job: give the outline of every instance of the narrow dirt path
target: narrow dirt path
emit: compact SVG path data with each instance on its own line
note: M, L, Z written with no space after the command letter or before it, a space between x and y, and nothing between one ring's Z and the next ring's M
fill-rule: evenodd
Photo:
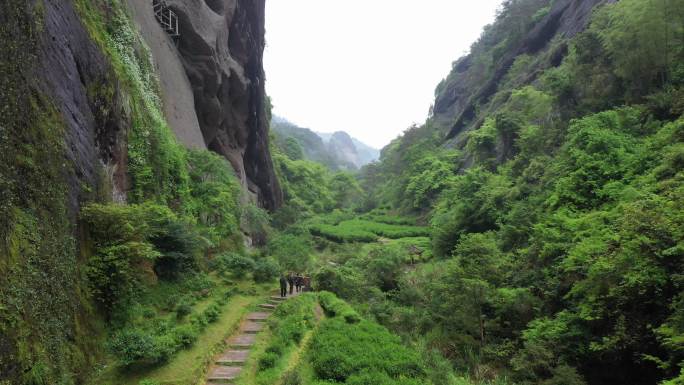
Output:
M214 360L214 364L210 367L205 384L207 385L232 384L241 373L248 359L252 347L255 343L257 334L263 330L265 322L280 303L299 294L300 293L296 293L284 298L277 296L271 296L268 302L259 305L260 311L248 313L237 332L227 340L228 348Z

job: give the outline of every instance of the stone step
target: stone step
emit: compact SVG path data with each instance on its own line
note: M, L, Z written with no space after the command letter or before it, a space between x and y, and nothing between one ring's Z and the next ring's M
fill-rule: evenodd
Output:
M263 323L261 322L247 321L243 326L241 330L244 333L251 334L255 334L259 332L263 329Z
M286 300L287 298L288 297L272 296L269 298L272 300L281 302Z
M249 355L249 350L229 350L225 352L217 359L216 364L220 365L229 366L241 366L246 362Z
M255 321L259 322L259 321L263 322L264 321L269 317L271 313L265 312L255 312L248 314L247 319L249 321Z
M228 345L233 348L248 348L255 344L255 334L242 334L233 337L228 340Z
M263 303L258 306L264 309L268 309L272 310L276 308L278 306L273 304L267 303Z
M211 370L207 380L213 383L222 384L229 384L238 377L242 370L242 367L232 366L218 366Z

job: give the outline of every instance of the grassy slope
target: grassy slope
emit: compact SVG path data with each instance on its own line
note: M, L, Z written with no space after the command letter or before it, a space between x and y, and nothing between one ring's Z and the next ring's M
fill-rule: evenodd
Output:
M162 385L186 385L199 383L200 379L210 363L212 357L225 348L225 340L236 330L245 314L257 304L263 300L263 296L273 289L270 285L255 286L244 282L238 285L243 292L253 292L253 294L235 296L222 308L222 312L217 322L210 324L194 343L191 348L182 350L173 356L169 362L164 365L149 369L134 371L124 371L114 367L110 361L100 374L91 380L90 385L138 385L140 381L147 379L155 381ZM213 301L211 297L198 303L195 307L193 313L199 313Z

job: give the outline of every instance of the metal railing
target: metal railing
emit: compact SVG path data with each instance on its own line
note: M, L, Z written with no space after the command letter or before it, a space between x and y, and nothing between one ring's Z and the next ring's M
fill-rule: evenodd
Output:
M177 15L169 8L164 0L153 0L153 7L155 16L157 20L165 31L171 36L175 38L180 37L179 23Z

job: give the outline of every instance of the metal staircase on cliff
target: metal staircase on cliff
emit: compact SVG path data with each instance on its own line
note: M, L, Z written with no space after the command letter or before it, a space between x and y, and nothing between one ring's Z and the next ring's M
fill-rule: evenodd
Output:
M153 6L155 17L162 27L172 38L176 39L180 37L180 33L178 17L175 12L172 11L164 0L153 0Z

